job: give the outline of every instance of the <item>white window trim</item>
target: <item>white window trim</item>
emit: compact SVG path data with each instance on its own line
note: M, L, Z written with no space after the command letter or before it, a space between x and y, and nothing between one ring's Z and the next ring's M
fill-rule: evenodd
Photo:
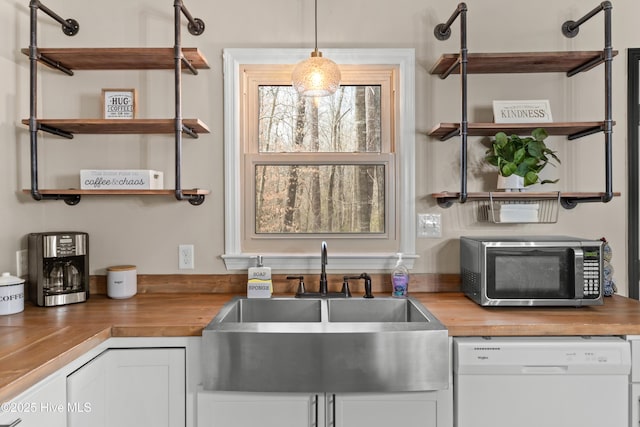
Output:
M227 270L245 270L255 264L256 253L242 253L241 238L241 229L243 222L241 205L243 194L240 162L242 158L240 135L240 64L290 64L298 62L309 57L309 49L230 48L223 51L224 69L224 148L225 178L225 252L222 256ZM391 64L399 66L400 83L398 96L399 102L399 140L396 145L399 171L396 175L400 181L398 197L397 223L400 245L399 252L403 252L403 262L411 269L417 256L415 252L416 219L415 214L415 50L410 48L392 49L323 49L323 55L340 64ZM392 269L397 259L396 253L334 253L329 246L329 259L327 271L383 271ZM264 263L274 269L302 271L318 269L320 264L320 238L317 246L310 247L308 254L263 253Z

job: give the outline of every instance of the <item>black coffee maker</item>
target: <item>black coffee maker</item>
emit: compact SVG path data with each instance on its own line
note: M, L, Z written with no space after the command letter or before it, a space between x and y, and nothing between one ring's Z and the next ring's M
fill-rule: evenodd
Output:
M87 301L89 297L89 265L88 234L83 232L48 232L44 233L31 233L28 237L29 275L28 286L29 296L32 302L39 306L56 306Z

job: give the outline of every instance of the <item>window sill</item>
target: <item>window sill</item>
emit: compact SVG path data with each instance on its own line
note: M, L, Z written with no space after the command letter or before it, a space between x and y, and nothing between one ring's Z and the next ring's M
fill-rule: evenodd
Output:
M327 271L344 272L360 272L391 271L397 263L397 253L381 253L379 254L330 254L326 267ZM263 264L275 270L298 271L318 271L321 267L319 252L317 255L307 254L292 255L288 254L271 254L263 255ZM257 255L243 254L225 254L221 255L227 270L246 270L250 267L255 266ZM408 269L412 269L418 254L403 254L403 262Z

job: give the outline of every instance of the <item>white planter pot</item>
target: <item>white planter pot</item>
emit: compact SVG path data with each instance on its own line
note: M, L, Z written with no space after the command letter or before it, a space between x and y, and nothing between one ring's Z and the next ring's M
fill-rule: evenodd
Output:
M508 177L505 177L499 174L498 173L497 185L497 189L507 191L511 191L520 192L525 190L524 181L524 177L513 174Z

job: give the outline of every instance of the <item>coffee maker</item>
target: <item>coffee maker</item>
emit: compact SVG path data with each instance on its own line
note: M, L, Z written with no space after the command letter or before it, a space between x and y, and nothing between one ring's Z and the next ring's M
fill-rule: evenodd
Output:
M33 303L39 306L56 306L87 301L89 297L89 265L88 234L83 232L46 232L44 233L31 233L28 237L28 254L29 278L28 285L29 297Z

